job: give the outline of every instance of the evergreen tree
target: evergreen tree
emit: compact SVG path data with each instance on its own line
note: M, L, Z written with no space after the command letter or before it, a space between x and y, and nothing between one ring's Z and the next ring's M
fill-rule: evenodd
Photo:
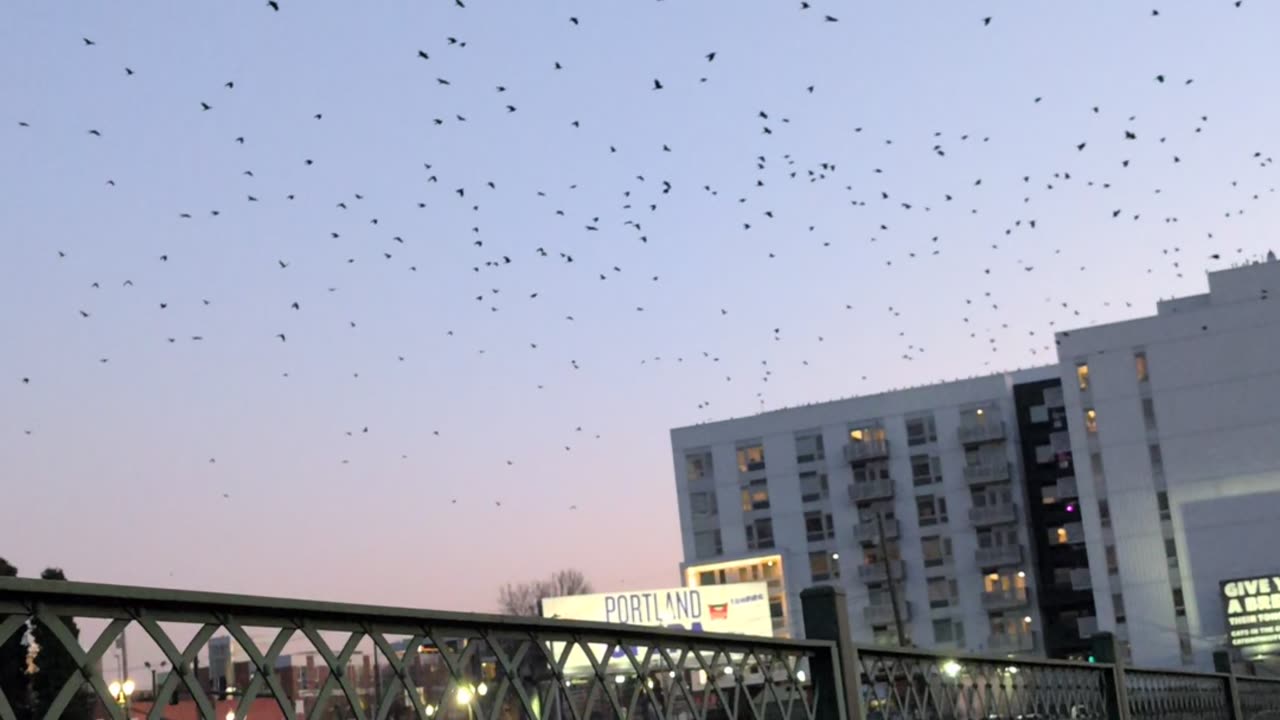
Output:
M27 647L25 643L26 627L17 629L5 642L0 643L0 692L8 702L17 720L30 720L28 680L26 670ZM17 569L0 557L0 577L17 577Z
M34 718L43 718L68 679L79 674L76 662L53 634L43 623L32 621L32 638L37 649L33 661L30 679L31 701ZM84 692L82 678L77 694L60 714L61 720L91 720L91 695ZM48 568L40 575L43 580L65 581L66 577L60 568ZM72 617L60 617L61 621L72 635L78 639L78 629Z

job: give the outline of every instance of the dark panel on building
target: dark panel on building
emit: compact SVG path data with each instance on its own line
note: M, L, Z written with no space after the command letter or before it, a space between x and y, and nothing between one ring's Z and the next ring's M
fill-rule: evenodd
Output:
M1083 659L1089 655L1091 627L1096 627L1096 611L1089 579L1089 566L1085 545L1053 542L1057 529L1081 521L1081 509L1075 490L1075 476L1060 382L1056 379L1015 385L1014 394L1028 504L1028 518L1036 568L1035 602L1039 605L1043 619L1045 652L1050 658Z

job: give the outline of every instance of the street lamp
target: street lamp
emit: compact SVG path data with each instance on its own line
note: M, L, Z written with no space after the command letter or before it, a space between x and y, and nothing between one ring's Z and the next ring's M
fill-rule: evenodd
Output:
M129 696L131 696L136 688L134 681L130 679L126 679L122 682L118 681L112 681L108 687L109 692L117 704L123 707L128 703Z
M161 661L158 666L153 666L151 662L147 661L143 664L151 672L151 693L152 701L154 702L157 696L158 689L157 686L157 669L163 671L168 665L168 661Z

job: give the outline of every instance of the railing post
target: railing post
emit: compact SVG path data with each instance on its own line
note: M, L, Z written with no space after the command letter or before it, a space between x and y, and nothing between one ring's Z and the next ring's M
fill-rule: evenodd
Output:
M819 654L810 662L815 684L824 690L819 699L816 716L817 720L863 720L860 681L861 674L856 649L852 643L845 591L841 588L829 586L816 586L801 591L801 600L806 639L831 641L835 643L834 652L830 657Z
M1092 653L1097 662L1108 664L1105 683L1107 717L1111 720L1129 720L1129 709L1123 665L1123 659L1114 635L1108 632L1099 632L1091 637Z
M1243 720L1244 716L1241 703L1238 684L1229 650L1216 650L1213 655L1213 659L1216 672L1227 675L1226 682L1226 689L1233 720Z

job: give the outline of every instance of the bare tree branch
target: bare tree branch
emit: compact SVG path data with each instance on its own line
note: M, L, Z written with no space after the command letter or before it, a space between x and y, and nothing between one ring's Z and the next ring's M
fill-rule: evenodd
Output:
M544 598L586 594L592 592L592 586L581 571L574 569L563 569L553 573L549 579L515 584L508 584L499 588L498 595L499 612L503 614L529 617L539 615L539 602Z

